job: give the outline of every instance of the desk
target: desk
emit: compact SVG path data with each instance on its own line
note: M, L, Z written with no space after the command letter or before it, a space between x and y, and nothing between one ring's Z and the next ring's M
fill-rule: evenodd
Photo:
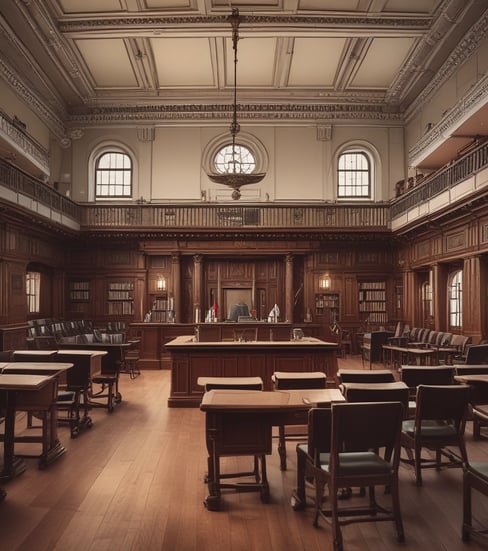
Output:
M199 408L206 413L206 439L208 455L208 482L209 494L204 503L209 510L219 510L222 488L228 487L259 491L263 502L269 501L269 485L267 480L264 456L272 453L272 427L282 425L294 425L307 423L308 412L310 408L318 405L325 406L337 401L344 401L344 398L338 389L314 389L310 390L264 391L214 390L205 393ZM223 484L220 480L226 476L220 473L220 456L262 456L262 470L260 479L252 483Z
M390 366L393 368L398 368L402 365L432 365L432 359L433 357L436 364L437 362L437 350L432 348L426 348L406 347L391 345L382 345L384 366ZM429 364L425 363L429 360Z
M270 341L236 342L231 341L215 342L195 342L192 336L183 336L175 339L165 345L171 354L171 388L168 403L168 407L199 407L203 393L202 389L198 384L198 377L261 377L264 383L264 391L272 391L272 374L277 371L306 372L320 371L326 374L328 380L332 381L337 370L337 343L326 342L316 338L308 337L294 341Z
M22 407L24 402L32 403L37 400L42 401L46 400L51 403L55 400L57 385L56 377L51 375L11 374L1 373L0 378L0 390L6 391L6 408L4 442L4 462L3 469L0 474L1 479L11 479L25 471L25 461L14 456L15 434L15 419L17 407ZM41 468L45 466L64 453L65 451L58 440L54 422L52 428L49 441L45 443L48 449L43 449L39 464Z

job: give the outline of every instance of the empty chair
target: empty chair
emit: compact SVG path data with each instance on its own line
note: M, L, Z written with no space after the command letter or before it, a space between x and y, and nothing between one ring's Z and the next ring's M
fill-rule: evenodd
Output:
M367 371L362 369L341 369L337 372L337 376L339 383L383 383L394 382L395 378L393 372L390 370L371 370Z
M411 366L405 365L401 367L401 380L410 388L412 398L414 399L416 395L416 390L419 385L449 385L453 383L455 371L453 366Z
M406 449L408 457L405 461L414 466L416 483L418 486L422 485L422 476L421 469L426 468L435 468L439 470L443 467L461 467L467 460L467 456L464 438L465 427L469 404L470 388L466 385L419 385L417 389L415 419L404 420L402 431L402 446ZM435 459L422 457L422 449L435 450ZM450 448L457 447L460 455L455 454Z
M197 382L199 386L203 387L205 392L216 389L255 390L261 391L264 387L262 379L259 377L199 377Z
M468 462L465 466L463 476L463 510L462 539L467 542L474 531L472 523L472 490L473 488L480 492L484 495L488 497L488 462ZM478 531L486 535L486 529Z
M332 430L329 462L324 463L318 462L311 467L311 474L314 478L315 492L315 526L320 517L330 518L332 527L334 551L341 551L343 547L342 526L355 522L393 521L396 526L398 540L403 542L404 534L400 506L398 479L398 471L400 455L400 438L403 414L403 405L398 402L376 402L372 403L333 403L331 409L331 422ZM340 488L364 487L369 489L369 502L363 506L339 506L338 495ZM390 490L391 507L386 508L377 502L374 489L378 485L387 486ZM323 495L327 485L330 509L323 509ZM384 455L380 455L379 450L384 450Z
M327 384L326 374L322 372L274 372L272 376L273 389L278 390L305 389L325 389ZM305 430L302 425L297 425L285 427L284 425L278 425L279 437L278 451L280 456L280 470L287 470L286 447L286 438L305 438Z
M386 383L395 382L395 378L393 372L389 370L375 370L353 369L340 369L337 373L337 380L342 393L343 391L343 383L366 383L370 384L375 383Z
M481 344L477 345L471 345L467 346L465 364L479 364L488 363L488 344Z
M396 401L402 403L404 410L404 416L408 415L409 395L409 389L403 382L396 382L392 383L377 383L373 384L357 383L344 383L344 395L347 402L385 402Z

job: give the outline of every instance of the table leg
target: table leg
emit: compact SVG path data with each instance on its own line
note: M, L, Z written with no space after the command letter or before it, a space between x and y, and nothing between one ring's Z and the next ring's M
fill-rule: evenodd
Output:
M7 392L7 399L5 423L4 446L4 462L2 471L0 473L0 479L12 479L24 472L26 468L25 462L21 459L14 456L15 428L16 400L16 390L12 390Z

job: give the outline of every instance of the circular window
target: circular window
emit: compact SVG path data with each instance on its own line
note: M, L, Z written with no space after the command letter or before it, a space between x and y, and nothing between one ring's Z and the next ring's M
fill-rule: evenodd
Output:
M250 174L256 171L256 162L253 154L250 149L242 145L238 144L234 145L230 144L221 148L215 155L214 160L215 171L222 174L231 173Z

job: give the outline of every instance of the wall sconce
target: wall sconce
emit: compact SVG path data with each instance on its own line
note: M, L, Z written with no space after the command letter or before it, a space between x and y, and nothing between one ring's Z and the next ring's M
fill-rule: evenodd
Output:
M329 290L331 287L331 279L329 275L325 274L326 275L321 276L319 280L319 286L320 290Z
M166 279L162 276L158 276L158 278L156 282L156 287L158 291L166 291Z

